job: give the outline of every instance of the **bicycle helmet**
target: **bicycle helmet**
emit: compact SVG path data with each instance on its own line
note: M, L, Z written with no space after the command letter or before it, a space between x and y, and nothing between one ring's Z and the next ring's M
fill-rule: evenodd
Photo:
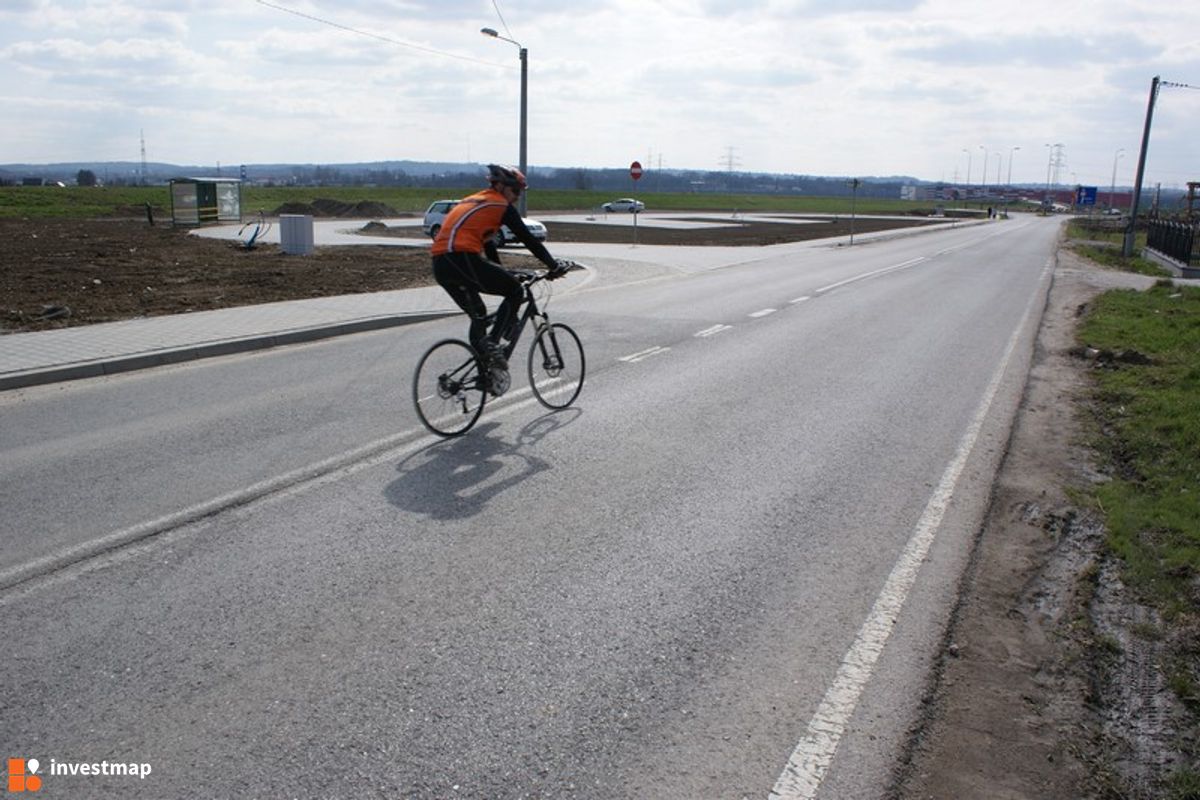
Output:
M523 173L519 170L510 166L494 164L488 164L488 179L490 183L499 183L510 187L518 191L524 191L527 187L527 182Z

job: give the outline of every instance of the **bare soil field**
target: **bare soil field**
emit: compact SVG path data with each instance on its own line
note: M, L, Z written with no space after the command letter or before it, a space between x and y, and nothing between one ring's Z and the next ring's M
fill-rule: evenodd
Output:
M311 257L283 255L277 246L265 245L248 251L238 243L190 236L185 229L133 220L0 220L0 331L28 331L312 297L397 289L428 283L428 257L423 251L383 246L321 248Z

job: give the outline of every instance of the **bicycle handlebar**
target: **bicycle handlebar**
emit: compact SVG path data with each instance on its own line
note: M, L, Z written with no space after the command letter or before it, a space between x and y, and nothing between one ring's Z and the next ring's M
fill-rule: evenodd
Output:
M544 272L537 272L525 270L513 270L512 274L526 286L530 286L542 280L552 280L551 276L560 277L571 271L584 269L583 265L571 260L563 259L557 259L558 269Z

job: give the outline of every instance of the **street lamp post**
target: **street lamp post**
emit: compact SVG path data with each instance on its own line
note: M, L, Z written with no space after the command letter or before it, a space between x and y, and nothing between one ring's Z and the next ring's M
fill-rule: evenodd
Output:
M1012 182L1012 169L1013 157L1016 151L1021 149L1020 146L1013 146L1010 150L1010 155L1008 172L1007 185L1011 186Z
M500 35L495 29L485 27L480 30L483 35L509 42L519 47L519 56L521 67L519 140L519 170L528 177L527 149L527 80L528 58L527 49L515 40ZM521 193L518 202L518 209L522 217L526 216L527 208L527 191Z
M971 184L971 174L972 154L968 149L964 148L961 150L968 155L968 165L967 178L966 183L968 188L968 192Z
M981 184L983 189L984 194L986 197L987 168L988 149L982 144L978 147L984 151L984 159L983 172Z
M1115 185L1115 180L1118 160L1124 154L1124 149L1122 148L1117 150L1114 155L1112 177L1110 187L1109 210L1111 211L1114 207Z

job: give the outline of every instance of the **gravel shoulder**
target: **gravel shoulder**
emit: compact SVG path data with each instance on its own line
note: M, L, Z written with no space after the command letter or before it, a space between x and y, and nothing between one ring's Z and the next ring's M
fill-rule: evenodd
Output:
M1115 690L1134 679L1121 664L1104 676L1095 674L1089 652L1096 645L1097 613L1126 618L1111 602L1106 613L1095 604L1096 584L1118 582L1102 555L1103 524L1072 500L1072 489L1101 478L1092 471L1077 408L1085 401L1088 363L1074 355L1076 323L1094 296L1113 288L1143 289L1154 283L1152 278L1098 268L1063 248L1038 336L1033 365L986 519L927 702L927 712L888 796L897 800L1031 798L1154 797L1129 789L1138 785L1136 762L1166 758L1168 754L1145 752L1121 765L1118 753L1129 754L1128 743L1138 736L1131 723L1137 709L1163 693L1149 681L1139 697ZM1146 662L1150 643L1129 641L1123 660L1135 671ZM1150 735L1165 747L1170 737L1169 724Z

